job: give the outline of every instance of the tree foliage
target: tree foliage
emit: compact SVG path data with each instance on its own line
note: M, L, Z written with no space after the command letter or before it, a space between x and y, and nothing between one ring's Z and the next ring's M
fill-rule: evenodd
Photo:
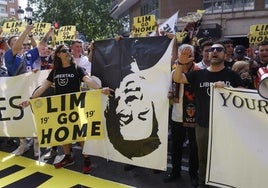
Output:
M58 1L50 0L29 0L33 8L34 6L33 19L35 21L39 21L52 23L56 21L60 26L71 25L76 25L77 31L84 34L88 42L94 38L94 40L109 38L113 37L118 34L119 28L119 24L118 20L112 19L109 15L110 0L62 0Z

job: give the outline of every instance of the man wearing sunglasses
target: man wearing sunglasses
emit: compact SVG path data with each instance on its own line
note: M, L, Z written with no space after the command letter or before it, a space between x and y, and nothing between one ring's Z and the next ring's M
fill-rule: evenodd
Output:
M173 74L173 80L178 83L190 84L194 91L196 95L197 105L197 120L198 126L196 126L196 136L198 148L199 168L199 187L206 187L205 182L206 171L207 157L208 144L209 130L209 119L210 97L210 86L212 85L215 87L243 87L242 81L239 75L228 68L224 66L224 61L226 50L224 44L220 42L215 42L209 49L209 54L210 66L205 69L183 73L182 68L190 62L194 60L190 49L184 49L178 56L178 60L179 62Z

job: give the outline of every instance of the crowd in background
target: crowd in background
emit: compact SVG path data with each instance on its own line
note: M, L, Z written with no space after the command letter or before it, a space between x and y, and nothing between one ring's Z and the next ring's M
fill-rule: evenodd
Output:
M234 75L228 71L235 72L241 80L233 81L236 86L252 89L257 89L259 80L257 72L260 67L266 67L268 63L268 41L261 42L256 46L252 46L246 47L240 44L234 46L234 41L230 39L226 38L215 39L211 38L203 38L197 39L195 36L189 35L182 42L174 44L173 55L171 61L171 70L173 75L173 79L170 83L170 91L169 95L170 103L170 123L172 148L172 169L163 180L167 183L181 178L181 164L185 141L188 141L190 150L189 159L189 173L193 187L207 187L204 183L204 177L206 165L206 148L201 148L208 143L207 125L200 125L198 118L202 112L200 112L200 101L196 98L201 96L197 88L195 79L198 78L191 72L200 71L205 75L212 76L204 71L220 74L223 69L228 73L221 75ZM20 58L16 62L20 62L24 57L26 65L26 72L40 70L53 69L55 56L58 53L67 53L71 54L75 63L82 68L90 77L92 63L94 63L93 56L94 44L76 39L55 54L55 51L59 46L52 46L48 44L53 27L49 32L39 44L36 43L31 33L31 26L27 26L25 31L21 36L11 37L7 40L1 40L1 49L0 53L1 57L1 74L11 76L20 74L17 70L19 67L10 66L9 61L14 61L14 58ZM20 138L19 141L8 137L7 144L17 144L18 148L13 153L16 155L22 155L34 144L34 155L37 157L41 155L38 147L38 143L35 139L27 138ZM53 147L46 155L46 159L54 158L57 154L57 147ZM176 35L157 30L157 37L162 35L172 38ZM182 76L181 80L177 80L174 76L178 75L178 70ZM69 162L60 165L60 167L64 167L73 163ZM211 81L223 81L228 78L222 78L222 80L214 80L214 76ZM222 69L213 69L218 67L219 64ZM189 57L183 57L186 53ZM189 31L186 25L185 30ZM205 128L205 131L198 128ZM91 170L87 169L86 173ZM7 53L11 53L9 57Z

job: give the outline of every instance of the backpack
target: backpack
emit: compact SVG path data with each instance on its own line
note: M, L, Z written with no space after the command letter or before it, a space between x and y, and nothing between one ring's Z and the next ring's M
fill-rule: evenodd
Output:
M21 61L16 71L13 76L19 75L27 72L26 65L26 56L24 53Z
M6 67L2 66L0 68L0 77L6 77L10 76L8 75L8 71L7 71Z

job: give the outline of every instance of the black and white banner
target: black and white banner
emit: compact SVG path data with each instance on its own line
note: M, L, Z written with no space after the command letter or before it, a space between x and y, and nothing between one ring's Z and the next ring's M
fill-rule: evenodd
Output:
M107 102L103 104L104 114L106 120L107 142L101 145L97 151L93 151L91 143L96 141L89 141L84 148L84 152L89 154L101 152L109 159L139 166L164 170L166 169L167 157L168 113L169 102L167 96L171 78L170 70L171 54L173 42L168 37L147 37L145 38L124 38L117 41L113 39L102 41L98 41L94 43L94 52L92 68L92 75L96 76L102 80L103 86L109 86L115 90L114 97L110 97Z

